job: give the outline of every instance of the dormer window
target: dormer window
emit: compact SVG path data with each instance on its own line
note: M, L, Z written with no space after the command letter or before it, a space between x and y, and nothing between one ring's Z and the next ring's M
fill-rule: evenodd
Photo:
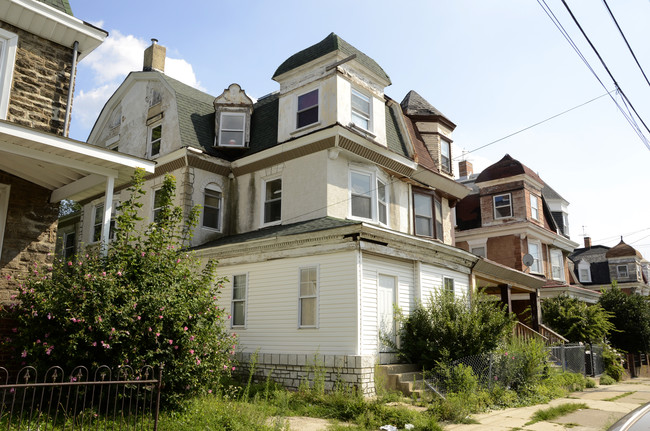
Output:
M619 279L621 279L628 278L629 274L628 273L628 269L627 265L617 265L617 275Z
M590 265L587 261L581 260L578 264L578 273L579 281L582 283L591 283L592 281L591 276Z
M298 96L297 123L297 128L301 128L319 121L319 90L316 89Z
M537 196L530 194L530 199L531 215L532 219L537 220L539 220L539 216L538 201Z
M353 124L365 130L370 130L370 117L371 119L370 109L371 105L370 98L359 92L353 89L351 91L351 116Z
M512 217L512 211L511 194L507 193L493 196L494 210L494 218L497 219Z
M246 115L245 113L232 113L222 112L220 120L219 143L220 146L229 147L241 147L245 146L245 137Z

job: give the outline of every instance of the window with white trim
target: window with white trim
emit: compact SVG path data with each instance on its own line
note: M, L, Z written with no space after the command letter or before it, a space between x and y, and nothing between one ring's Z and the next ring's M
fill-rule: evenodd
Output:
M617 265L617 274L618 278L628 278L629 274L628 273L628 269L627 265Z
M148 142L149 156L152 157L156 156L160 154L162 135L162 125L160 124L149 127L148 132L149 136L148 137Z
M585 283L591 283L592 281L591 277L590 264L584 260L581 260L578 264L578 273L579 281Z
M532 256L534 260L530 268L531 272L543 274L542 256L542 252L541 243L537 241L533 241L529 239L528 242L528 253Z
M2 249L5 229L7 218L7 214L9 205L10 185L6 184L0 184L0 257L2 254Z
M7 117L11 87L17 47L18 36L15 34L0 28L0 119L5 120Z
M275 178L277 179L265 180L263 183L263 191L264 195L263 208L263 224L279 223L281 219L282 183L282 178Z
M512 217L512 210L511 193L506 193L493 196L494 212L494 218L497 219Z
M484 258L486 257L486 250L485 246L482 246L478 247L474 247L471 249L471 253Z
M452 173L451 156L451 143L443 139L440 139L441 163L441 167L444 172L448 173Z
M381 179L373 172L366 172L350 170L350 214L352 218L356 218L369 220L383 224L388 224L388 213L389 203L387 182Z
M353 124L365 130L371 131L371 99L367 96L352 88L351 93L351 116Z
M530 197L531 217L535 220L539 220L538 197L534 195L531 192Z
M160 214L164 206L163 197L163 189L158 189L153 192L152 211L152 219L155 223L158 221Z
M299 304L299 327L317 327L318 323L318 267L307 267L305 268L300 268Z
M216 230L221 231L222 207L222 195L219 189L213 185L207 185L204 192L203 217L203 221L202 225L203 227Z
M455 291L454 279L449 277L443 277L443 288L445 292L453 294Z
M299 95L297 99L297 119L296 128L301 128L317 122L319 121L319 91L317 88L306 93Z
M243 327L246 323L246 308L248 285L248 278L247 274L241 274L232 276L232 289L231 312L231 327Z
M219 129L219 145L227 147L245 147L245 137L246 115L245 113L222 112L220 116Z
M550 255L552 274L552 278L555 280L564 281L565 278L564 273L564 260L563 255L561 251L557 249L550 249Z
M91 242L95 243L101 240L101 232L103 223L104 209L104 204L99 204L94 207L93 214L93 226L92 237ZM113 218L114 214L112 214L111 217L109 232L109 240L113 240L115 235L115 221ZM114 204L113 208L114 210L115 206Z

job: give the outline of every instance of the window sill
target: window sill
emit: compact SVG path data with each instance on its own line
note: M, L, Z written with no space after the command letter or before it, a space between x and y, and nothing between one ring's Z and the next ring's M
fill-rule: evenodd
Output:
M260 227L262 228L279 225L282 223L282 220L277 220L279 221L270 222L266 223L262 222Z
M300 133L306 130L308 130L314 128L315 128L321 125L321 122L319 121L314 123L313 123L300 127L289 133L292 136Z
M349 122L349 127L359 132L372 138L376 138L376 135L370 131L352 122L350 124Z
M304 329L308 330L312 330L319 329L319 327L317 326L299 326L298 329L300 330L304 330Z
M201 226L201 229L204 230L217 233L222 233L222 230L219 228L214 228L203 226Z

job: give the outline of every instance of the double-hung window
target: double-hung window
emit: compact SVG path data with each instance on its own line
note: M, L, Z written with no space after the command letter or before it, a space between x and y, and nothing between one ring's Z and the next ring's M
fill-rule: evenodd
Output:
M579 280L580 282L584 282L591 283L592 281L591 277L590 264L584 260L581 260L578 264L578 272Z
M298 96L297 122L296 127L299 128L318 122L319 118L319 92L318 88Z
M628 278L629 274L628 273L628 269L627 265L617 265L617 274L618 278Z
M551 263L552 273L552 278L556 280L564 281L564 266L563 262L564 262L563 256L561 251L553 248L550 252Z
M318 316L318 267L308 267L300 269L299 303L299 327L317 327L318 323L317 315Z
M353 89L351 91L351 113L352 123L361 128L369 131L371 126L370 120L371 116L371 99L363 94Z
M94 207L93 221L92 242L97 242L101 240L101 234L103 222L104 212L104 204L99 204ZM110 222L109 235L109 239L114 239L115 222L112 218Z
M242 274L238 275L234 275L232 281L232 290L231 313L231 327L241 327L246 325L246 308L247 292L248 288L247 283L248 279L247 274Z
M542 251L541 248L541 243L528 240L528 252L534 259L532 264L530 267L530 271L536 273L543 273L543 270L541 256Z
M387 183L377 177L374 173L368 172L350 171L350 213L352 217L366 219L378 222L384 224L388 224L388 190Z
M222 196L221 192L213 186L209 186L205 188L204 196L203 215L203 227L221 231Z
M65 259L71 258L74 254L76 250L76 234L73 230L72 232L63 232L63 249L62 251L63 257Z
M440 142L441 158L441 166L443 171L447 173L452 173L451 164L451 143L441 138Z
M162 135L162 125L158 124L149 128L149 154L151 158L160 154Z
M415 235L435 238L443 240L442 203L432 194L414 192L413 197Z
M531 193L530 195L530 199L531 217L535 220L539 220L538 197Z
M18 36L15 34L0 28L0 119L6 119L8 110L10 93L17 47Z
M164 205L163 198L163 189L158 189L154 191L152 210L152 219L154 222L158 222Z
M236 147L245 147L245 133L246 113L227 113L223 112L220 117L219 146Z
M512 210L511 193L506 193L493 196L494 210L494 218L496 219L512 217Z
M443 277L443 287L445 292L452 294L455 292L454 279L449 277Z
M264 193L263 212L263 224L268 224L280 222L281 218L282 185L282 180L280 177L275 179L265 181L263 189Z

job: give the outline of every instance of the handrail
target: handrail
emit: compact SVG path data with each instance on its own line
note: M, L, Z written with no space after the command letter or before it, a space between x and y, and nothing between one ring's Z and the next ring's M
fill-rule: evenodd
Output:
M548 327L542 324L540 324L540 333L545 336L549 339L551 343L555 344L556 343L560 343L564 344L569 342L569 340L551 329Z

